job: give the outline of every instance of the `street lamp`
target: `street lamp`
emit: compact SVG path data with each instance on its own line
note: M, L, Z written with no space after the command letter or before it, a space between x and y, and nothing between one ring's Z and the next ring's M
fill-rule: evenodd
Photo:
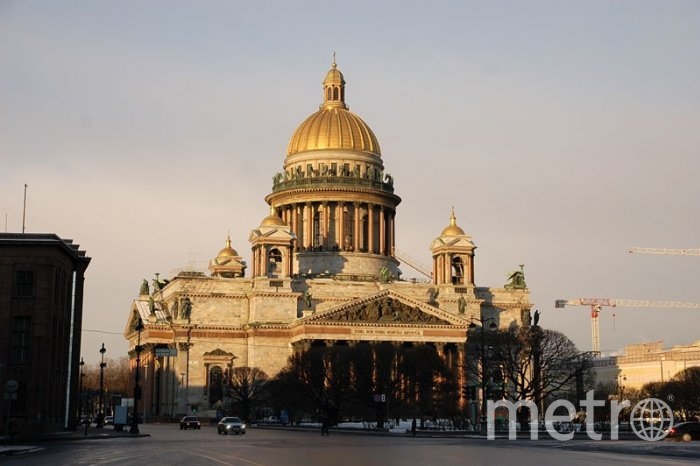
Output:
M81 356L80 364L79 362L80 367L79 382L79 406L78 423L85 423L85 435L87 435L89 420L87 419L83 419L84 412L83 403L83 382L85 374L83 371L83 368L85 364L84 360Z
M101 355L100 372L100 382L99 405L99 410L97 423L95 427L102 428L104 424L104 368L106 367L106 363L104 361L104 356L106 349L103 342L99 351Z
M142 319L141 320L140 316L134 329L138 332L137 343L135 347L136 357L133 398L134 398L131 425L129 432L131 434L139 434L138 419L138 401L141 397L141 388L139 384L140 376L140 356L142 349L141 344L140 346L141 333L144 327Z
M83 373L83 368L85 364L84 360L81 356L81 359L79 363L80 367L79 377L78 398L78 423L82 423L83 407L82 398L84 371Z
M493 318L481 319L477 319L472 317L469 326L469 330L474 330L478 327L480 327L481 336L480 349L480 353L481 375L480 379L481 387L481 417L480 421L482 434L486 432L487 422L486 400L487 398L487 384L486 380L487 368L487 360L485 348L485 332L486 324L490 322L488 326L489 330L494 330L498 327ZM478 322L481 326L477 326L475 322Z
M624 387L623 382L626 382L627 378L624 374L619 374L617 377L617 382L618 394L620 398L622 398Z

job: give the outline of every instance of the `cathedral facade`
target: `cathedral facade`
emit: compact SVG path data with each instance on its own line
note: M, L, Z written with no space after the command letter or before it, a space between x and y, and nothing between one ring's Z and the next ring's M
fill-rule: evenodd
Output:
M201 415L211 414L224 403L226 380L233 367L257 367L272 377L284 367L291 353L319 344L329 345L387 341L399 345L431 344L448 365L456 369L465 367L464 350L469 323L493 319L502 329L522 325L528 318L531 306L522 271L502 287L478 287L475 283L475 244L458 224L453 210L448 224L430 244L432 270L424 272L428 280L402 280L399 266L407 261L396 254L395 220L401 199L395 192L394 180L386 171L378 140L369 126L346 106L345 79L334 61L323 82L323 101L318 110L301 123L291 138L281 171L274 175L271 192L265 198L270 213L250 232L251 264L246 264L227 238L224 248L209 263L209 274L187 270L167 280L144 281L139 297L132 302L125 331L133 367L139 358L142 399L137 404L147 417L176 415L196 409Z

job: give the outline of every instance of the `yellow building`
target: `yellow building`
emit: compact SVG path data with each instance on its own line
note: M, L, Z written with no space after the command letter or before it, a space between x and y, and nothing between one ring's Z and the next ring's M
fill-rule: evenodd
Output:
M233 366L257 367L274 377L294 351L314 344L349 345L362 341L388 341L397 344L431 343L446 362L455 369L464 367L464 345L470 318L494 318L502 328L518 327L530 311L529 293L523 280L498 287L478 287L475 283L475 244L458 224L454 212L429 245L432 256L432 270L427 272L429 280L402 280L395 248L396 236L395 219L401 199L395 192L394 179L387 173L377 137L366 123L347 107L344 76L334 62L323 82L323 101L318 110L301 123L290 139L280 172L273 177L272 191L265 198L270 213L249 234L252 253L251 265L246 264L227 238L224 248L209 262L210 276L196 272L183 272L167 280L154 279L152 289L146 281L130 309L125 336L130 342L132 362L136 356L135 347L140 340L144 410L149 415L173 415L198 405L200 414L216 408L222 400L222 383ZM145 323L142 332L136 331L139 318Z
M595 362L595 369L598 382L618 385L628 388L639 389L646 384L652 382L667 382L684 370L691 367L700 366L700 340L690 345L678 345L668 349L663 349L663 341L650 342L627 345L622 355L601 358Z

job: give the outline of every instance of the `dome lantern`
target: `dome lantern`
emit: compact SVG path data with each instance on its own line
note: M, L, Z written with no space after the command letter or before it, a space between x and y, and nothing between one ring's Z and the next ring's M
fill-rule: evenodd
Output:
M345 102L345 88L346 82L342 73L338 68L334 58L333 62L323 82L324 99L318 110L299 125L289 142L287 150L287 157L304 152L316 150L346 150L370 154L380 158L381 153L378 141L375 135L368 125L357 115L350 111L348 106Z
M323 83L324 89L324 103L320 105L320 109L336 107L340 107L347 110L348 108L344 101L345 93L345 82L343 74L338 70L334 52L333 57L333 61L331 70L329 70Z

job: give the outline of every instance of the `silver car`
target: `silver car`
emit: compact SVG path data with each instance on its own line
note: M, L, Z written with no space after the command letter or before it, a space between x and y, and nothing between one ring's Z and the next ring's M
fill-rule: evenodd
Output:
M228 434L232 433L239 434L246 434L246 426L244 422L238 417L223 417L217 426L218 434Z

